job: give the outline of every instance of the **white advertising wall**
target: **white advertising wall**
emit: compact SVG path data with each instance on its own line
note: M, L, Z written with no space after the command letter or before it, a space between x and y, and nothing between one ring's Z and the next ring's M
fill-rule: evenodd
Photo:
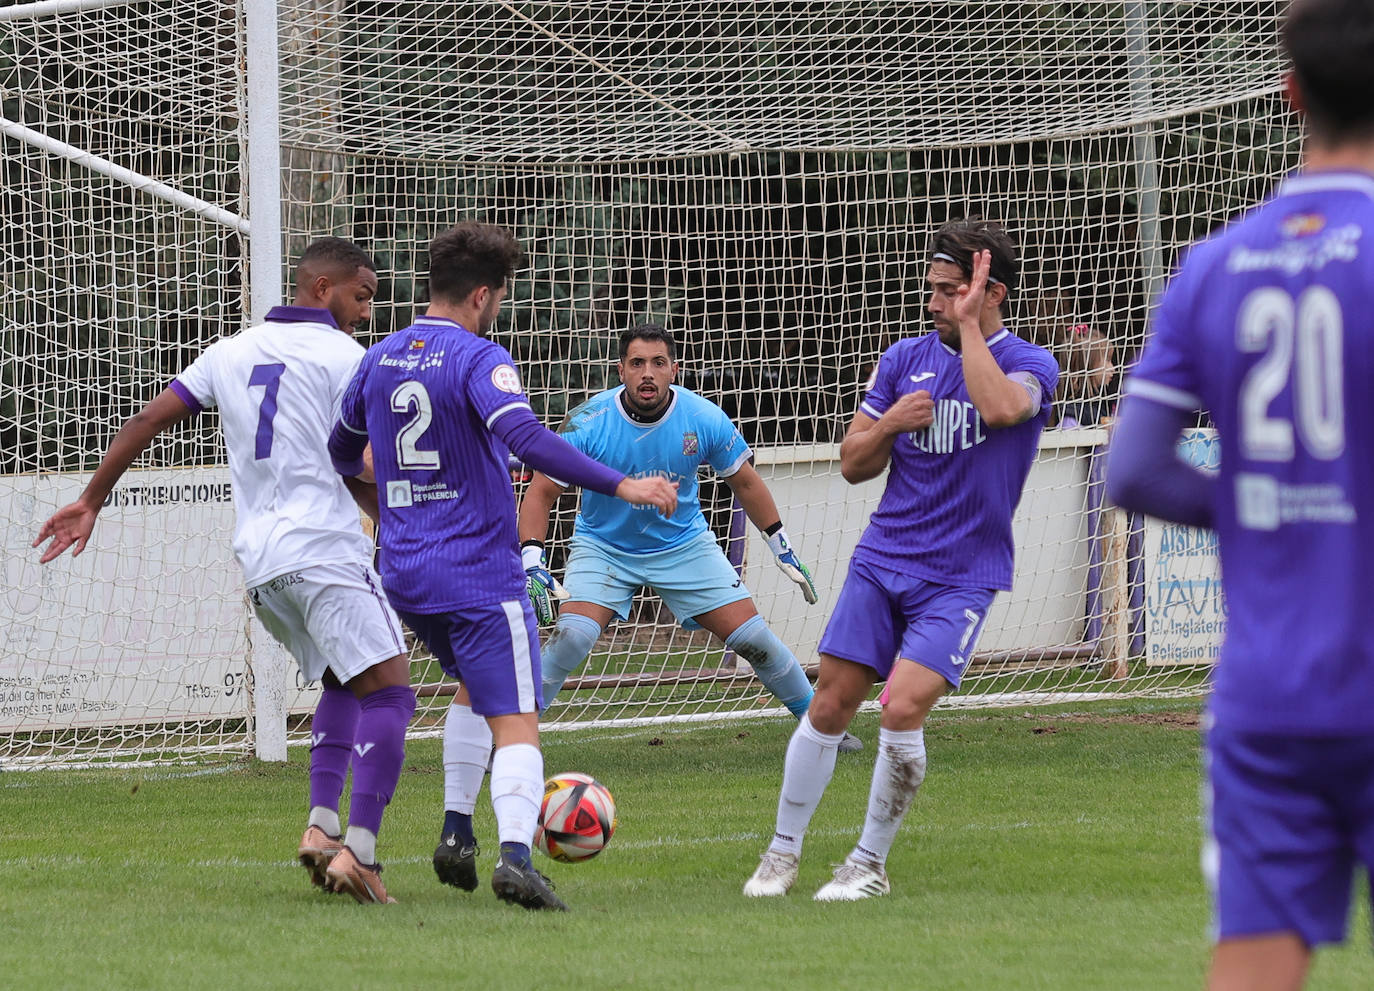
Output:
M249 652L259 691L285 695L290 711L310 711L315 693L301 686L292 660L250 616L239 568L231 551L233 512L227 467L129 472L110 496L85 552L74 558L69 552L45 566L38 564L40 551L31 546L44 520L80 493L89 475L26 475L0 478L0 518L3 522L3 573L0 577L0 731L39 731L91 726L248 715Z
M230 543L234 511L226 467L130 471L112 494L85 552L41 566L32 543L47 516L79 495L87 475L27 475L0 478L3 560L0 575L0 733L248 716L250 669L259 713L312 711L319 689L303 686L291 657L252 618ZM980 653L1025 650L1084 642L1089 591L1094 580L1089 482L1095 452L1106 440L1104 430L1046 433L1014 522L1017 555L1014 590L999 595L978 647ZM800 554L815 573L821 601L810 607L780 571L751 525L744 577L767 620L805 663L810 663L841 584L854 546L883 489L882 478L852 487L841 478L835 445L761 450L757 459ZM1143 628L1146 659L1153 666L1214 661L1224 631L1225 611L1218 582L1215 543L1212 534L1150 520L1143 529ZM1193 431L1181 448L1199 464L1216 464L1217 446L1212 431ZM284 733L284 727L259 726L259 733Z

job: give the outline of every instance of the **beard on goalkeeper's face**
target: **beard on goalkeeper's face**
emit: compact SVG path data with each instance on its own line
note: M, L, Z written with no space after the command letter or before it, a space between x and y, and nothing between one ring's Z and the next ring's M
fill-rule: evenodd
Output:
M633 384L627 383L625 390L625 400L633 412L642 416L651 416L659 412L669 402L671 395L669 384L648 380L643 380Z

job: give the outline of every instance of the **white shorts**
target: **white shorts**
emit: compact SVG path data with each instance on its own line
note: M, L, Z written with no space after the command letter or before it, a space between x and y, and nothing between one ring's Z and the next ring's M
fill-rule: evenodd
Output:
M320 679L328 667L343 684L374 665L406 651L401 623L382 592L380 579L370 565L361 562L354 564L326 564L309 566L277 576L248 590L256 614L270 633L297 659L303 676L310 682Z

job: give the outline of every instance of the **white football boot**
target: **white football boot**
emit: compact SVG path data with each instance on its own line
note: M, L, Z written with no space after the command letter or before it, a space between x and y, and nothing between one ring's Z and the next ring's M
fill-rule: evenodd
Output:
M743 888L743 893L749 897L769 897L786 895L797 879L799 867L799 856L792 854L775 852L770 849L763 854L759 866Z
M874 864L856 859L852 853L835 870L832 880L820 888L814 896L815 901L853 901L889 894L890 884L883 868Z

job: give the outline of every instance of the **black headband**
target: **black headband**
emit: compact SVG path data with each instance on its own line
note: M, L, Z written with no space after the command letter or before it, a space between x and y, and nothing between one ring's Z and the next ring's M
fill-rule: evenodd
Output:
M971 272L973 267L964 263L944 252L935 252L933 256L932 260L949 262ZM999 278L989 273L986 280L990 283L1000 284L1009 289L1005 280Z

